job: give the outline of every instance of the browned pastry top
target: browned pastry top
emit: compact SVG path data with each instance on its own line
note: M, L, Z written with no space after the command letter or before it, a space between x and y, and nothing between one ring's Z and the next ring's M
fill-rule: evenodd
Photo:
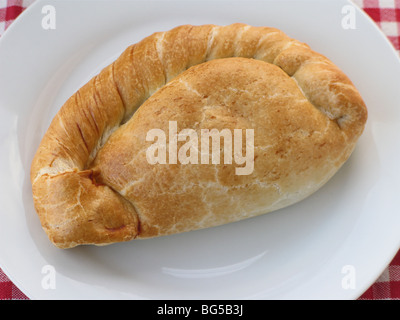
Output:
M35 206L43 227L54 244L62 249L84 244L103 245L122 241L166 235L219 225L266 213L298 202L317 190L334 175L351 154L366 122L367 111L360 94L345 74L325 57L311 50L307 45L290 38L277 29L235 24L227 26L181 26L167 32L156 33L129 47L114 63L107 67L72 96L55 116L40 145L32 164L31 176ZM251 174L236 175L236 164L191 163L150 164L145 154L151 144L145 137L153 129L161 129L168 134L171 122L177 123L177 130L190 129L199 137L203 129L254 130L254 162ZM184 140L178 142L178 148L185 144Z

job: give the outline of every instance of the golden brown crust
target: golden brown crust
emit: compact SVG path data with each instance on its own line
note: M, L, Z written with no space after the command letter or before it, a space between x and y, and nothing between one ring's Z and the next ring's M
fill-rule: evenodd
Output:
M61 249L83 244L101 245L138 238L147 238L218 225L272 211L297 202L320 188L340 167L348 158L364 128L367 117L367 111L361 96L346 75L325 57L311 50L307 45L290 38L277 29L235 24L227 26L181 26L167 32L156 33L129 48L115 61L73 95L56 115L43 139L32 163L31 176L35 206L43 226L52 242ZM234 165L150 165L146 159L146 133L153 128L168 130L168 121L177 121L179 129L191 128L198 132L202 129L255 129L255 160L253 174L246 176L234 175Z

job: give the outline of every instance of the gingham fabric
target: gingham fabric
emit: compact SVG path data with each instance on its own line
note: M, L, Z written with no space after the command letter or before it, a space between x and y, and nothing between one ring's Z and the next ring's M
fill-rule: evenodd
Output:
M0 300L26 300L28 299L25 294L21 291L20 291L18 287L13 284L9 279L3 272L1 268L0 270Z
M353 0L353 2L362 8L377 24L382 30L392 43L398 52L400 53L400 0Z
M353 0L353 2L365 11L377 24L383 31L392 43L396 50L400 53L400 0ZM358 300L400 300L400 250L394 259L377 280ZM35 0L0 0L0 37L11 23L18 17L21 12L31 4ZM0 268L0 300L26 300L28 299L9 279Z
M34 2L34 0L0 0L0 37L9 26L19 15L24 9Z
M390 264L385 270L379 278L358 300L400 300L400 250L396 256Z

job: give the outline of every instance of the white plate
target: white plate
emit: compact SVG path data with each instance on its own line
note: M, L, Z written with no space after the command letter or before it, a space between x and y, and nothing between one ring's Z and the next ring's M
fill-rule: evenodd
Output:
M329 1L194 1L142 2L122 1L68 1L52 2L56 12L56 30L42 29L43 7L49 1L37 1L13 24L0 41L0 134L1 142L0 165L1 171L0 194L0 266L17 286L32 299L340 299L356 299L374 282L395 255L400 245L399 185L400 91L400 63L396 53L388 41L368 17L359 10L355 11L356 29L344 29L342 23L348 12L342 8L351 4L345 0ZM41 138L58 109L71 94L129 46L156 31L168 30L180 24L229 24L234 22L277 27L327 56L346 72L361 92L369 108L369 120L364 134L351 158L334 178L321 190L297 205L260 217L215 228L161 238L117 244L106 247L80 247L70 250L58 250L51 244L42 230L33 207L29 178L30 163ZM48 288L49 265L55 270L55 288Z

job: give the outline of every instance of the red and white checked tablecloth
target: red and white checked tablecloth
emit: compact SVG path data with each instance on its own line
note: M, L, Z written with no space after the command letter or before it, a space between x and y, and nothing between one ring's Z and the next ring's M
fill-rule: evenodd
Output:
M377 24L383 31L392 43L396 50L400 53L400 0L353 0L353 2L365 11ZM359 299L362 300L400 300L400 250L393 260L383 273L377 280ZM22 11L36 0L0 0L0 37L8 27L19 15ZM8 278L0 268L0 300L26 300L28 299Z

